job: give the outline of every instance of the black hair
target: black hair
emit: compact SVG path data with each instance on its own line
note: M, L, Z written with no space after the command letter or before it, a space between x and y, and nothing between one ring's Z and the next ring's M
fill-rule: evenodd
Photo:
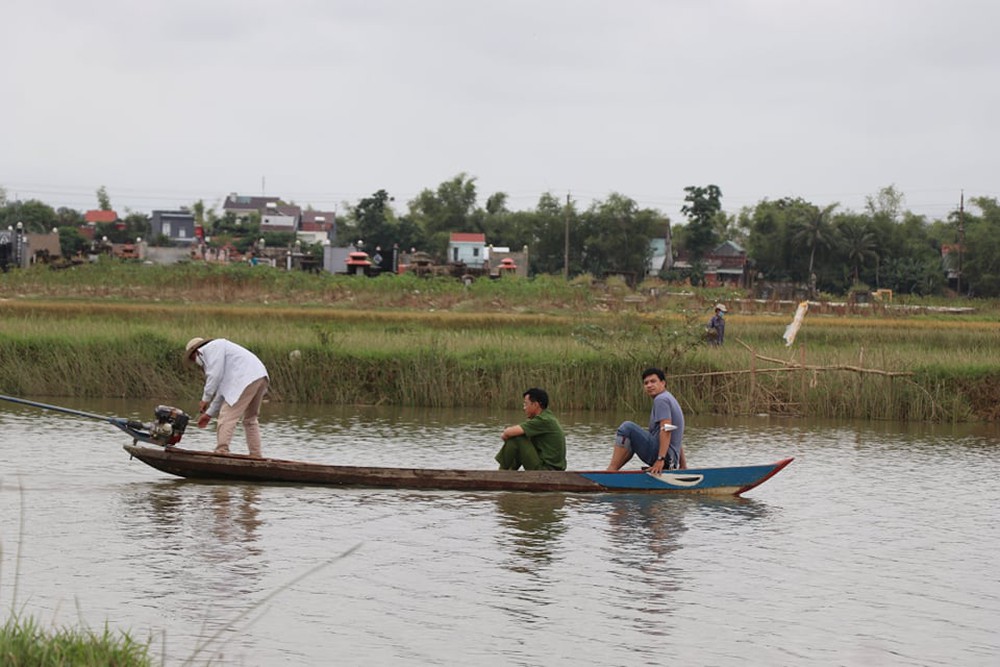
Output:
M643 380L647 377L651 375L656 375L661 381L665 381L665 373L662 369L655 367L649 367L643 371L641 376Z
M544 390L539 388L530 388L524 392L523 397L527 397L533 402L538 403L543 409L547 409L549 401L548 393Z

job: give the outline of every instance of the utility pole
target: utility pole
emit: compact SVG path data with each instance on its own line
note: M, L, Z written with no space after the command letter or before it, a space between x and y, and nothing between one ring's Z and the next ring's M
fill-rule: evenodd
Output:
M569 225L570 203L570 195L568 191L566 198L566 206L564 214L564 279L568 281L569 275Z
M958 261L957 284L957 290L958 296L961 296L962 268L962 263L964 248L964 189L962 189L960 199L959 222Z

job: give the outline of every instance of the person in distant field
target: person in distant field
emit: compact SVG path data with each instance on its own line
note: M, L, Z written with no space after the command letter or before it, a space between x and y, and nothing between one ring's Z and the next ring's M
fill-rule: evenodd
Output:
M225 339L207 339L196 337L188 342L185 349L186 359L202 368L207 376L199 409L198 428L206 428L213 416L218 416L216 454L230 454L229 445L238 422L242 421L250 457L261 458L262 448L258 417L263 398L267 391L269 380L267 369L258 357L244 347Z
M523 408L528 420L516 425L509 426L500 434L504 444L495 457L501 470L517 470L522 467L526 470L566 470L566 445L564 431L553 413L548 409L549 397L543 389L530 388L523 395Z
M607 470L618 471L636 454L648 467L648 471L656 475L667 469L685 469L687 465L682 443L684 428L684 415L676 398L666 390L665 373L660 368L650 367L641 372L644 391L653 399L648 430L631 421L623 422L617 429L612 457Z
M724 342L725 326L725 321L724 316L727 311L725 304L718 303L715 307L715 312L708 324L709 344L721 346Z

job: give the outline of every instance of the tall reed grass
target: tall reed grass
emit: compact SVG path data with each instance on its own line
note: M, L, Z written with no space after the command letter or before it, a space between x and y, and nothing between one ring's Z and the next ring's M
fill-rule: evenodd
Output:
M71 296L69 272L13 273L0 282L0 391L11 394L51 396L147 397L158 401L197 402L203 378L181 362L180 350L190 336L227 337L258 352L270 370L273 401L454 407L518 406L525 387L544 386L560 409L638 411L649 408L637 374L648 365L666 367L670 386L688 411L730 414L778 413L821 417L953 421L997 418L1000 388L1000 327L994 310L951 316L887 310L882 317L809 314L792 349L781 340L790 312L733 312L728 318L726 347L707 347L701 334L715 294L665 297L645 303L625 301L617 291L549 278L477 282L467 288L455 279L422 280L407 276L365 279L276 272L253 267L150 267L104 263L82 272L74 285L99 298ZM862 372L873 369L906 375L886 376Z
M698 328L669 330L643 323L622 327L607 323L566 326L561 333L549 325L452 328L423 325L424 315L390 324L330 322L325 327L312 319L197 322L184 313L182 326L170 326L169 318L158 317L158 327L138 321L102 323L91 318L44 318L16 323L6 318L0 330L0 391L14 395L59 396L146 397L160 401L196 402L203 381L199 371L181 362L182 344L192 336L228 337L254 349L270 369L272 400L309 403L372 404L447 407L515 406L527 386L545 386L561 409L642 411L646 403L637 375L648 365L667 367L672 390L693 413L749 414L766 413L879 419L958 420L992 418L1000 361L994 351L985 359L975 335L965 348L946 350L925 340L894 346L870 342L853 349L828 344L800 345L793 353L750 334L755 353L817 369L795 370L762 361L732 340L724 349L701 346ZM913 374L890 377L823 368L842 366Z

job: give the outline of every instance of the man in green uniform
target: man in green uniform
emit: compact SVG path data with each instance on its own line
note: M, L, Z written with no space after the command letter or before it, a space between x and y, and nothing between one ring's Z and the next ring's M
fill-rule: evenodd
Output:
M548 408L548 395L544 390L537 388L530 388L523 394L524 402L523 407L528 419L523 423L505 428L500 437L505 441L495 458L502 470L517 470L522 467L526 470L566 470L566 448L564 431L556 418Z

